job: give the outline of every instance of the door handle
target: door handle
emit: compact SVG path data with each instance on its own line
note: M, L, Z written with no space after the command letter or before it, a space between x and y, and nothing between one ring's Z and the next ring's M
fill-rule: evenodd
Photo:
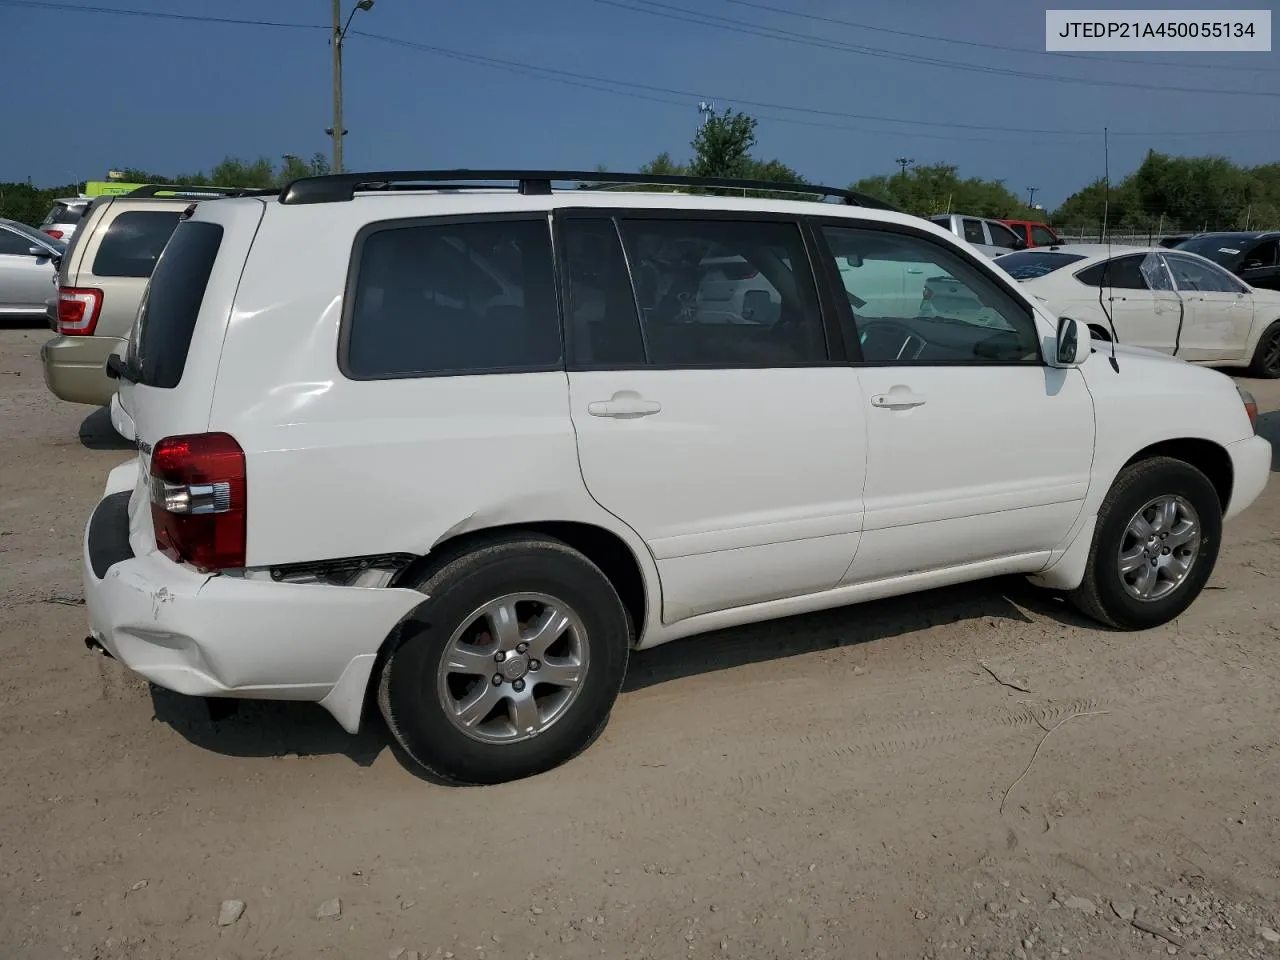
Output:
M587 411L592 416L622 419L631 419L653 415L661 412L661 404L656 401L646 400L637 393L630 391L620 391L607 401L595 401L588 403Z
M871 405L878 408L893 409L910 409L926 403L926 397L910 392L902 392L898 393L880 394L871 397Z

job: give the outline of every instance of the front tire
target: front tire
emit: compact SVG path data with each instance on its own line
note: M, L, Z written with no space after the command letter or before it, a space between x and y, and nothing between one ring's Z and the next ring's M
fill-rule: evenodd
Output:
M604 728L624 678L631 641L630 619L613 585L595 563L560 540L533 534L495 536L465 551L448 554L414 586L427 597L404 626L396 646L385 661L379 684L379 706L391 733L410 760L439 779L466 784L493 784L535 775L566 762L587 747Z
M1280 379L1280 321L1275 321L1263 333L1256 347L1249 370L1251 376L1262 379Z
M1075 606L1088 616L1117 629L1138 630L1162 625L1184 612L1199 595L1212 572L1221 540L1222 507L1214 486L1202 472L1182 461L1165 457L1156 457L1130 465L1122 470L1100 508L1092 549L1082 584L1068 595Z

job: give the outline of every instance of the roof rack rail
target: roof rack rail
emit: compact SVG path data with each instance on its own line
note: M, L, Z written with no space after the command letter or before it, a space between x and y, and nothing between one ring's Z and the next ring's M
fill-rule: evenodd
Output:
M123 195L132 198L151 198L164 196L184 199L193 198L216 198L273 195L278 193L277 188L249 188L194 185L145 184Z
M863 193L815 184L651 174L542 170L527 171L454 169L450 170L404 170L332 174L298 179L287 184L279 193L280 203L292 205L351 201L357 191L408 189L466 189L465 181L496 181L515 182L521 195L550 195L553 181L580 183L580 189L598 186L624 184L781 193L837 198L847 205L900 212L891 204Z

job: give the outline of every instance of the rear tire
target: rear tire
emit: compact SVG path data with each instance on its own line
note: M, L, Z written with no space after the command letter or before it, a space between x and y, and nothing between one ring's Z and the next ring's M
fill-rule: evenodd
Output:
M1280 321L1275 321L1265 330L1259 340L1249 368L1249 375L1262 379L1280 379Z
M1113 628L1136 631L1162 625L1184 612L1199 595L1212 572L1218 554L1222 525L1222 508L1215 488L1203 473L1181 460L1158 456L1123 468L1102 504L1083 583L1067 596L1081 612Z
M611 581L586 556L550 536L516 534L498 536L444 556L413 585L427 596L407 623L383 666L378 693L379 706L392 735L411 761L441 780L467 784L497 784L541 773L566 762L591 744L605 726L625 675L631 641L630 619Z

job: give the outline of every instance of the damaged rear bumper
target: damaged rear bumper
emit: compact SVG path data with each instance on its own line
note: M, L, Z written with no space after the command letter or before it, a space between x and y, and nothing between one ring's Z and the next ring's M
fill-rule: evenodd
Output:
M200 573L155 551L138 557L129 546L129 491L105 495L86 525L82 555L84 590L91 636L105 651L148 680L175 692L197 696L318 701L351 733L358 729L370 675L379 647L401 620L424 599L414 590L283 583Z

